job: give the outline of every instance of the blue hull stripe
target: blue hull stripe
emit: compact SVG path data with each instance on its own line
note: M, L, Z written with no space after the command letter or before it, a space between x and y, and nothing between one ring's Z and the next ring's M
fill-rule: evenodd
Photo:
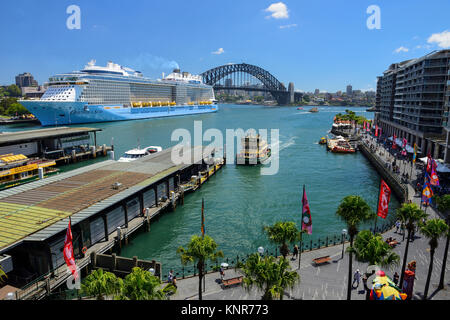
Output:
M165 107L151 107L131 108L133 107L124 108L119 105L87 105L83 102L58 102L30 100L25 100L20 103L37 117L43 126L62 125L88 123L116 121L154 118L189 115L215 112L219 109L217 105L199 105L187 106Z

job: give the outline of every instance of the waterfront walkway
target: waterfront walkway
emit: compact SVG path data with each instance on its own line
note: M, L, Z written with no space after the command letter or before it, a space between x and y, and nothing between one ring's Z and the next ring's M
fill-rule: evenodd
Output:
M298 270L298 260L290 260L292 268L300 274L300 282L292 290L286 291L283 300L345 300L347 293L348 259L347 252L342 259L342 245L338 245L305 252L301 254L301 266ZM219 272L207 274L205 278L205 290L202 295L204 300L260 300L263 293L255 288L249 291L245 290L242 285L225 289L221 288ZM413 299L420 299L425 287L426 280L429 264L429 247L427 239L417 231L415 237L410 243L407 261L415 260L417 264ZM433 270L429 289L428 298L435 300L450 300L450 264L447 263L443 290L437 290L441 272L446 239L442 237L436 250ZM171 300L198 300L198 277L192 277L177 280L178 290ZM406 241L401 234L396 232L396 228L394 228L383 234L383 239L394 237L400 243L393 249L400 257L400 264L390 269L383 269L389 277L393 277L394 272L400 273ZM362 280L358 287L353 290L351 300L365 300L365 295ZM380 145L377 154L378 158L384 162L392 163L393 159ZM327 255L331 256L331 262L317 267L312 263L312 259ZM368 267L368 263L360 263L353 258L352 274L358 269L363 273ZM420 197L416 197L414 188L408 183L408 191L409 199L420 206ZM232 268L225 271L225 279L241 275L240 271ZM410 176L411 166L398 160L396 165L400 165L400 173L407 171ZM426 212L430 218L441 217L432 207L428 207ZM415 181L416 173L414 169L411 181ZM369 288L374 277L371 276L368 282ZM372 137L369 137L370 143L376 144Z

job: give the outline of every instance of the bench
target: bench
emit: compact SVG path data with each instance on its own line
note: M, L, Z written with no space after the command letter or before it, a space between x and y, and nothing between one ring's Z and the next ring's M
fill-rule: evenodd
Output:
M222 280L222 284L224 288L230 287L231 286L241 284L243 280L243 276L238 276L240 277L229 278L231 279L226 279Z
M322 257L316 258L312 260L315 264L315 265L319 265L330 261L331 260L330 256L324 256Z

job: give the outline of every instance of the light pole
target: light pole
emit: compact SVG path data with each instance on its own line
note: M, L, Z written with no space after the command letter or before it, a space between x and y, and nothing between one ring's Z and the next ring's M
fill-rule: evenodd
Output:
M342 255L341 259L343 259L344 255L344 240L347 234L347 230L345 229L343 229L342 232Z
M257 250L260 255L263 256L265 250L264 247L260 246Z

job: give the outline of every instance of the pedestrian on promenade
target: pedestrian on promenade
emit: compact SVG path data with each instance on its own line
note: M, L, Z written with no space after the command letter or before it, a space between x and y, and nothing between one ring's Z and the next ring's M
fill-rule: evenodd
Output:
M360 282L361 274L359 270L360 269L357 269L354 274L353 282L352 284L352 288L359 288L358 287ZM354 287L354 283L356 282L356 284L357 282L356 287Z
M397 286L399 279L399 275L396 271L393 277L393 281L396 286Z
M220 271L221 281L223 282L224 277L225 273L224 275L224 269L221 265Z
M297 259L298 255L299 252L298 247L299 246L295 245L294 244L293 255L292 259L295 260Z
M172 268L169 272L168 277L168 282L171 283L173 282L174 274L173 276L173 271Z
M398 219L395 224L396 228L395 234L396 233L398 233L400 226L400 222Z
M176 281L177 283L176 276L174 276L172 282L173 286L176 288L177 288L177 284Z

